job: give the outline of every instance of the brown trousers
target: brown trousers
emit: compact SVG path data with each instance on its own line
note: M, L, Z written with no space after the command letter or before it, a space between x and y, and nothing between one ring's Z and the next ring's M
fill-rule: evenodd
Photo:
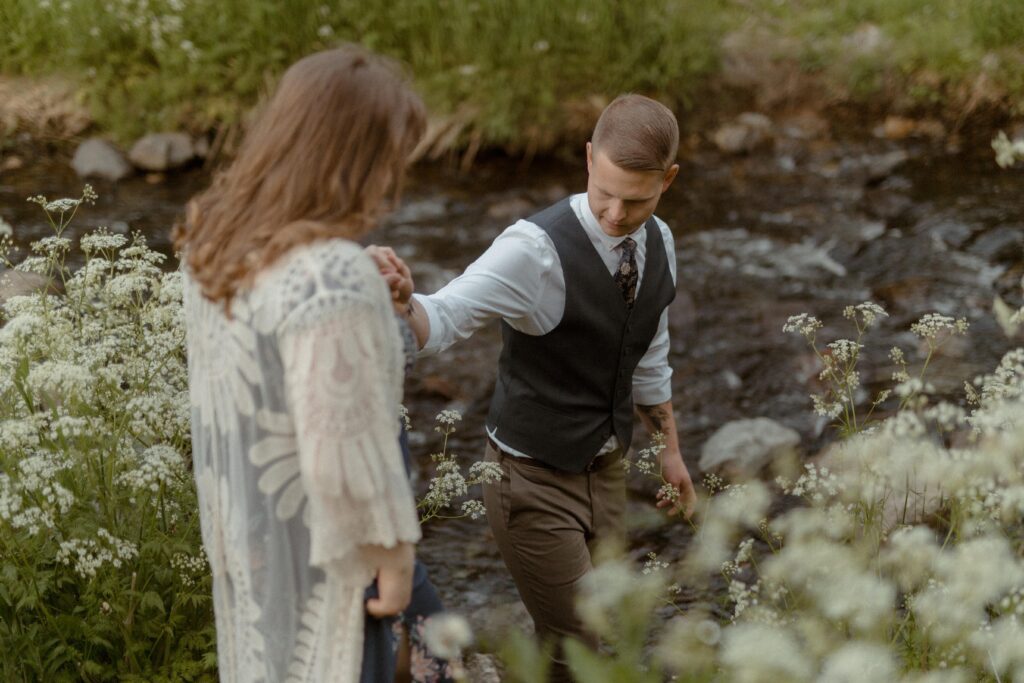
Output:
M592 471L576 474L551 469L534 461L497 452L488 444L485 455L486 462L499 462L503 475L501 482L484 486L484 499L488 520L503 559L532 618L539 638L552 641L557 646L550 681L572 681L557 645L568 635L596 647L598 639L584 627L575 609L575 599L580 580L593 567L591 554L598 544L608 541L623 541L625 536L625 475L619 451L601 456Z

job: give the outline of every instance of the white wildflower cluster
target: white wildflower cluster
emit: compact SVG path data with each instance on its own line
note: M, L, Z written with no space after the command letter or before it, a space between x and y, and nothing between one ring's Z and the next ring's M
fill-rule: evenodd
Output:
M466 619L458 615L450 613L442 613L433 615L425 621L423 628L423 639L429 651L437 657L448 660L457 660L465 648L471 644L473 639L472 629Z
M446 510L452 507L456 501L468 495L471 487L486 484L493 484L499 482L503 475L500 463L479 461L469 466L468 477L464 475L455 455L448 451L448 440L455 431L455 423L462 419L461 413L454 410L445 410L435 417L438 425L434 428L445 436L441 452L431 455L435 470L434 476L429 480L427 493L418 501L418 507L421 511L420 519L422 523L434 518L468 517L472 519L478 519L486 513L483 504L480 500L468 500L461 503L460 514L445 514Z
M171 557L170 562L171 567L176 571L183 586L188 587L194 587L197 583L200 577L208 573L209 569L208 562L204 553L200 552L199 554L191 555L184 553L177 553Z
M765 681L890 681L902 683L963 683L982 680L1024 681L1024 526L1024 348L1007 353L993 372L968 384L969 408L949 400L939 400L923 373L936 349L950 337L967 332L966 320L930 313L915 323L912 330L928 350L920 369L913 368L899 348L889 353L896 370L892 395L900 400L894 411L868 425L867 417L855 419L853 402L832 394L821 399L820 408L842 405L843 437L806 466L795 482L776 480L784 493L801 497L766 522L773 496L760 482L722 487L701 506L701 519L682 565L688 573L677 578L692 585L707 576L724 576L732 617L718 622L720 634L706 643L696 636L696 623L705 616L683 617L666 629L653 649L670 674L682 680ZM861 337L816 350L826 368L835 371L860 359ZM820 323L809 316L795 316L784 330L805 335L812 346ZM879 309L851 307L845 313L862 331L883 317ZM615 591L628 591L630 576L607 576ZM673 573L670 569L652 573L632 572L632 582ZM607 618L614 598L594 598ZM879 390L871 410L890 395Z
M831 357L836 361L843 363L855 362L858 354L863 345L847 339L840 339L826 345L831 352Z
M928 313L917 322L911 325L911 332L925 340L934 340L944 335L965 334L970 326L964 318L957 319L936 313Z
M128 242L128 237L124 235L110 233L109 228L101 227L94 232L82 237L80 241L80 248L84 254L89 255L106 252L113 252L127 246ZM109 262L101 258L97 263L100 267L109 267Z
M175 482L187 476L186 463L185 458L173 447L161 444L147 448L139 454L135 466L120 473L117 479L119 483L134 491L148 491L152 493L158 493L162 487L173 486Z
M814 502L822 502L828 497L837 496L839 484L838 479L826 466L820 466L814 463L807 463L803 466L805 470L792 485L782 477L776 480L786 495L805 497Z
M795 316L790 316L783 328L783 332L790 333L797 333L809 339L813 339L816 331L822 328L822 323L816 318L807 314L800 314Z
M34 604L18 610L21 624L55 641L64 634L54 632L48 613L82 622L60 628L88 633L93 615L131 612L124 595L134 587L132 572L148 575L146 590L159 593L180 588L174 573L150 571L155 564L165 564L168 543L185 556L199 556L201 544L194 484L189 473L189 406L180 273L163 273L164 256L149 249L141 236L122 237L103 230L80 237L75 255L68 223L96 197L88 186L77 200L49 200L41 195L31 199L45 212L56 234L35 242L33 255L13 268L42 274L57 285L3 301L0 331L0 536L7 556L20 558L18 574L4 578L4 591L33 596ZM88 585L102 575L109 594L106 605L67 613L67 595L80 596L86 604L94 592ZM204 568L192 561L175 566L201 576ZM182 610L202 622L202 607L197 603ZM153 505L138 505L143 490ZM69 267L80 256L85 258L82 267ZM138 547L128 539L143 539Z
M669 563L659 559L658 554L652 551L647 554L641 573L646 575L662 571L669 567Z
M844 317L858 323L858 329L866 329L875 325L881 318L888 317L887 313L881 306L869 301L856 305L852 305L845 308L843 313Z
M624 457L622 461L624 469L628 472L635 468L640 474L645 475L660 477L660 470L659 461L660 453L665 449L665 438L662 433L658 432L652 435L652 445L638 451L635 459Z
M96 531L96 538L70 539L60 543L54 559L59 563L73 567L74 571L83 578L90 579L95 577L99 569L108 564L117 569L138 555L137 546L129 541L116 538L105 529L101 528Z
M469 500L464 502L461 507L462 515L474 520L484 517L486 515L486 511L482 501L476 500Z
M1002 130L991 143L992 147L996 154L996 162L1000 167L1007 168L1014 165L1019 160L1024 159L1024 139L1017 139L1011 140Z
M446 429L453 429L456 422L462 421L462 415L458 410L447 409L441 411L436 417L435 419L438 424L435 428L436 431L443 431Z
M500 463L479 461L471 465L469 471L469 485L498 483L502 479L503 475Z
M468 486L459 466L454 457L445 457L433 456L435 463L435 475L430 480L427 492L421 501L421 506L430 510L448 508L454 499L464 496L468 493Z

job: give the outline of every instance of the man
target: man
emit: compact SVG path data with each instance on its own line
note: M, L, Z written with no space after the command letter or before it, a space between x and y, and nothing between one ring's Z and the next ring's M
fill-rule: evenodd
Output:
M671 110L646 97L625 94L605 108L586 147L589 178L586 193L572 196L506 229L467 271L431 297L400 292L401 274L388 279L424 353L439 352L493 319L500 317L504 344L488 419L486 460L500 463L505 476L500 483L484 487L487 515L501 552L540 636L559 640L568 635L596 644L575 613L573 599L578 582L592 567L591 551L598 542L624 537L625 485L621 456L631 444L634 408L650 433L664 434L661 474L680 494L676 502L664 496L657 505L690 514L695 494L679 448L671 401L667 307L675 294L675 259L672 235L664 223L652 215L661 196L677 175L678 126ZM556 659L552 680L570 680L563 663ZM388 253L399 273L408 275L404 264Z

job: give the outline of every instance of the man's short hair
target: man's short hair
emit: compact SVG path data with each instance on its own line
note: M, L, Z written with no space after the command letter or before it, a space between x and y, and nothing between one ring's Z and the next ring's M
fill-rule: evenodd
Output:
M599 150L614 164L622 169L640 171L666 171L675 163L679 140L678 125L674 114L668 107L650 98L635 94L626 94L618 97L604 109L594 129L591 142L594 154Z

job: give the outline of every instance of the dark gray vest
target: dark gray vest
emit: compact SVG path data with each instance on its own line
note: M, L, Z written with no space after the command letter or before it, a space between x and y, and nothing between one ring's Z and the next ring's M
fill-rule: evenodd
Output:
M565 280L566 300L562 321L550 332L536 337L518 332L502 320L503 347L499 362L498 377L486 424L504 444L565 471L582 472L611 434L615 434L624 449L631 444L633 425L632 381L634 371L656 333L661 313L676 296L661 231L652 217L646 224L646 256L643 276L633 308L629 310L617 285L572 209L568 198L529 218L549 235L558 254Z

